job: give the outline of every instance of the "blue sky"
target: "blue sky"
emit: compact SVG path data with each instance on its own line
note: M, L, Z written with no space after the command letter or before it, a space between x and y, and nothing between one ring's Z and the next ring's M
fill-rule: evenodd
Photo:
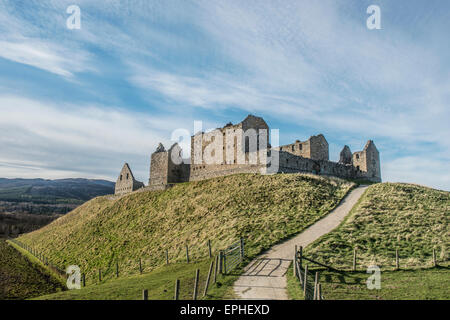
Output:
M0 0L0 176L57 178L78 177L115 179L124 161L130 163L136 177L142 181L148 181L150 155L160 141L169 145L172 130L183 127L193 132L193 120L202 120L206 129L241 121L249 113L264 117L270 127L280 129L280 143L285 144L320 133L325 135L330 145L330 160L336 160L343 145L348 144L353 152L362 149L368 139L373 139L381 154L383 181L410 182L450 190L450 107L450 51L448 37L450 29L450 1L388 1L372 0L320 1L256 0L74 1L12 1ZM370 30L366 27L367 7L374 4L381 8L381 30ZM66 8L73 3L81 8L81 30L68 30Z

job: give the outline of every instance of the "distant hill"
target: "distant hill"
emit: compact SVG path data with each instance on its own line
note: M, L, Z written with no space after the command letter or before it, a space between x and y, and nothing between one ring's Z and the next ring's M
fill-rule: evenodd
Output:
M85 202L96 197L114 193L114 183L106 180L78 179L62 179L56 180L34 179L10 179L0 178L0 237L20 233L29 232L45 225L61 215L66 213L74 209Z
M95 197L114 193L114 183L106 180L78 179L63 179L55 180L33 179L8 179L0 178L0 201L17 202L29 202L47 204L70 203L82 203Z

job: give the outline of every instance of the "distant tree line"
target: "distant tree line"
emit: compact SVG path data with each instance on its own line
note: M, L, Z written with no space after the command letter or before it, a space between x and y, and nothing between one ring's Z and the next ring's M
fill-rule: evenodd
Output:
M0 237L3 238L15 237L21 234L30 232L40 228L48 224L62 215L57 214L45 215L41 215L22 213L0 213Z

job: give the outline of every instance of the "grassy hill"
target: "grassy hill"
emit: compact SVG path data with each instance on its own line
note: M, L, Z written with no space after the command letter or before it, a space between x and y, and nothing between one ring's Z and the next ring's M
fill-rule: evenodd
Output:
M207 241L211 239L214 253L236 241L240 236L245 238L249 256L253 256L283 239L297 233L322 217L337 205L354 184L338 179L299 174L265 176L249 174L241 174L203 181L180 184L166 191L151 191L134 193L120 198L100 197L90 201L41 229L23 236L19 240L34 247L63 269L68 265L73 264L79 265L83 271L88 273L88 279L95 279L98 269L101 268L105 278L113 277L115 270L115 262L119 262L121 274L138 273L138 259L142 259L145 272L163 264L165 260L165 249L169 250L170 262L185 260L185 245L189 245L191 258L195 260L204 258L207 254Z
M334 231L322 237L307 248L306 253L317 259L324 259L334 266L348 269L352 265L353 249L357 248L358 264L365 267L374 264L384 267L395 267L395 250L398 248L401 266L408 267L422 267L430 264L433 248L437 253L437 258L443 261L448 259L448 250L449 234L448 223L450 215L450 192L436 190L421 186L409 184L384 183L370 186L343 223Z
M43 294L47 294L62 290L62 286L60 282L55 279L51 275L38 265L31 262L16 250L7 244L4 240L0 240L0 300L6 300L25 299L35 297Z
M448 251L449 235L448 224L450 213L450 193L412 184L384 183L370 186L346 219L338 228L314 242L304 251L307 256L342 270L352 270L353 249L357 247L357 272L337 273L314 267L311 272L319 271L324 295L326 299L449 299L448 288L450 281ZM378 265L381 269L381 290L367 290L366 281L369 276L365 271L369 265ZM292 298L301 298L302 294L298 292L298 281L288 274L288 292ZM400 261L400 271L395 271L395 249L398 249ZM433 269L432 254L435 248L439 267Z

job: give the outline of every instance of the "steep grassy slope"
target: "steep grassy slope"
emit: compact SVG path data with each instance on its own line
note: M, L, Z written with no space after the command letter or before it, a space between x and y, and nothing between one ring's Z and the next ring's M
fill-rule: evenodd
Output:
M448 224L450 213L450 193L410 184L383 183L370 186L346 219L338 228L314 242L304 250L306 255L316 260L321 261L347 272L340 273L327 270L308 263L310 272L319 272L323 295L327 300L336 299L449 299L448 287L450 283L449 261L447 252L449 239ZM366 283L370 275L365 272L368 265L378 265L381 269L381 289L369 290ZM288 273L288 294L291 299L304 299L298 280ZM352 269L353 251L357 247L357 272L347 271ZM395 249L399 249L400 271L395 271ZM438 267L433 267L432 258L433 249L437 251Z
M383 183L370 186L347 218L345 222L334 231L322 237L307 248L306 253L314 258L326 261L335 267L350 268L352 264L353 248L358 247L358 266L363 267L373 264L386 268L393 268L395 264L395 249L399 249L400 267L423 267L431 265L432 255L432 250L436 249L438 261L448 261L449 230L448 225L450 214L450 192L436 190L416 185L406 184Z
M57 280L53 279L50 275L37 265L32 263L13 248L7 244L4 240L0 240L0 300L11 299L25 299L62 290L62 286Z
M203 296L211 260L205 258L203 261L192 263L180 263L165 265L143 275L133 275L122 277L97 284L88 286L79 290L70 290L41 296L33 299L38 300L142 300L142 290L147 288L149 300L170 300L174 299L174 292L176 279L180 281L179 300L192 300L193 296L196 270L199 270L198 294L197 299L206 299L210 300L227 299L233 299L232 289L232 284L237 276L227 275L226 276L218 274L216 284L213 275L210 279L207 295Z
M142 258L145 272L164 263L166 248L169 252L171 262L185 260L185 244L189 245L191 258L198 259L207 255L207 241L211 239L214 253L242 237L246 239L249 256L253 256L273 244L300 231L326 214L335 207L354 184L341 180L298 174L264 176L248 174L243 174L197 182L181 184L165 191L135 193L115 200L107 197L96 198L43 228L18 239L23 242L33 246L62 268L72 264L79 265L83 271L92 273L87 277L95 277L98 268L102 269L105 276L113 277L116 261L119 261L121 273L126 274L138 271L137 259Z

